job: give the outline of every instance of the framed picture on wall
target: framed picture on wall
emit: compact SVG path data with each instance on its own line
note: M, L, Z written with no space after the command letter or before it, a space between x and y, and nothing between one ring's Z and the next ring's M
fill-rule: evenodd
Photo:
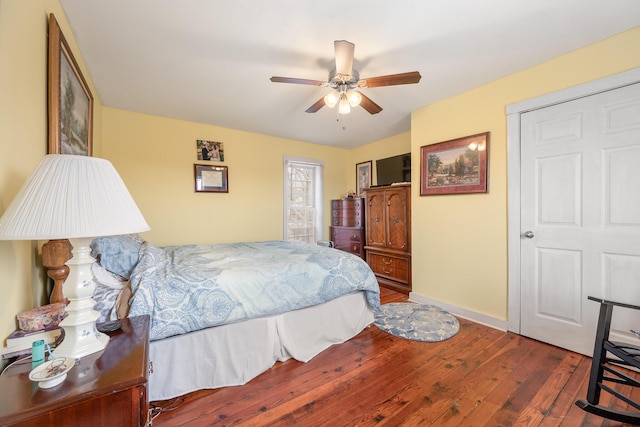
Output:
M92 155L93 113L93 98L88 85L53 14L49 15L48 76L48 118L49 122L48 137L48 153L55 154Z
M439 143L428 145L421 147L421 158L420 175L421 179L420 196L433 195L475 193L486 193L488 189L488 166L489 132L485 132Z
M202 140L196 140L196 151L197 160L224 162L224 145L222 142Z
M227 166L217 166L194 164L195 192L205 192L228 193L228 170Z
M363 191L371 186L372 180L371 176L372 172L372 161L365 161L367 162L358 163L356 166L356 195L359 197L363 197Z

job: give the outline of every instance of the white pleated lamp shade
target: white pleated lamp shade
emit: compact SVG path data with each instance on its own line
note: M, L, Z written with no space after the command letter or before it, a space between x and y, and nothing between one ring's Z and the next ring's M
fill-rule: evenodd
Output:
M127 234L148 231L149 227L118 173L110 162L100 158L75 155L49 154L44 158L13 200L0 220L0 240L44 240L94 237Z

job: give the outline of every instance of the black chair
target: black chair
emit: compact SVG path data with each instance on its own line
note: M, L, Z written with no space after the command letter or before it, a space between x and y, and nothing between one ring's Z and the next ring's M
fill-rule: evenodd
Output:
M640 403L629 398L634 387L640 387L640 382L626 373L621 371L620 367L640 368L640 348L626 343L610 341L609 336L613 311L613 307L622 307L636 310L640 310L638 306L601 299L589 296L587 299L601 303L595 341L593 357L586 400L577 400L576 405L588 412L599 416L617 421L636 425L640 425ZM598 405L602 391L609 393L614 397L623 401L636 410L632 411L623 411ZM624 384L623 391L616 391L604 382Z

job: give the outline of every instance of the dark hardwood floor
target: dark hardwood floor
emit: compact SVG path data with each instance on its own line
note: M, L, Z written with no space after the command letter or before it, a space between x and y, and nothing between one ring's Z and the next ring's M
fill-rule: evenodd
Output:
M166 409L153 420L153 426L274 426L291 425L314 426L370 426L374 425L407 426L617 426L623 425L584 412L573 403L578 399L585 399L591 359L587 357L517 335L500 331L459 318L461 331L451 339L437 343L423 343L396 338L372 326L344 344L332 346L307 363L290 360L279 364L243 386L196 392L171 401L153 403ZM382 303L407 301L403 294L381 288ZM601 404L610 404L604 395Z

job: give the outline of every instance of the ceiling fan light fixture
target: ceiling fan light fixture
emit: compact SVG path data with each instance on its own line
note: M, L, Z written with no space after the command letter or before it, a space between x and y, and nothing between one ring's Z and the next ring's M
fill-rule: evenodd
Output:
M418 83L421 78L420 72L416 71L360 79L360 73L353 68L355 44L344 40L335 40L334 44L335 58L335 68L330 72L326 81L298 78L274 76L270 78L271 82L300 84L330 88L333 92L322 97L304 111L308 113L315 113L325 106L332 108L338 105L338 116L350 113L352 107L360 106L370 114L374 115L381 112L382 108L365 94L354 90L387 86L414 84Z
M351 107L355 107L359 105L362 99L362 95L360 93L356 91L351 90L347 92L347 96Z
M329 108L333 108L337 103L339 99L338 95L336 92L332 92L328 94L324 97L325 106L326 104Z
M338 113L341 114L349 114L351 109L349 101L347 97L346 93L342 93L340 97L340 99L338 109Z

